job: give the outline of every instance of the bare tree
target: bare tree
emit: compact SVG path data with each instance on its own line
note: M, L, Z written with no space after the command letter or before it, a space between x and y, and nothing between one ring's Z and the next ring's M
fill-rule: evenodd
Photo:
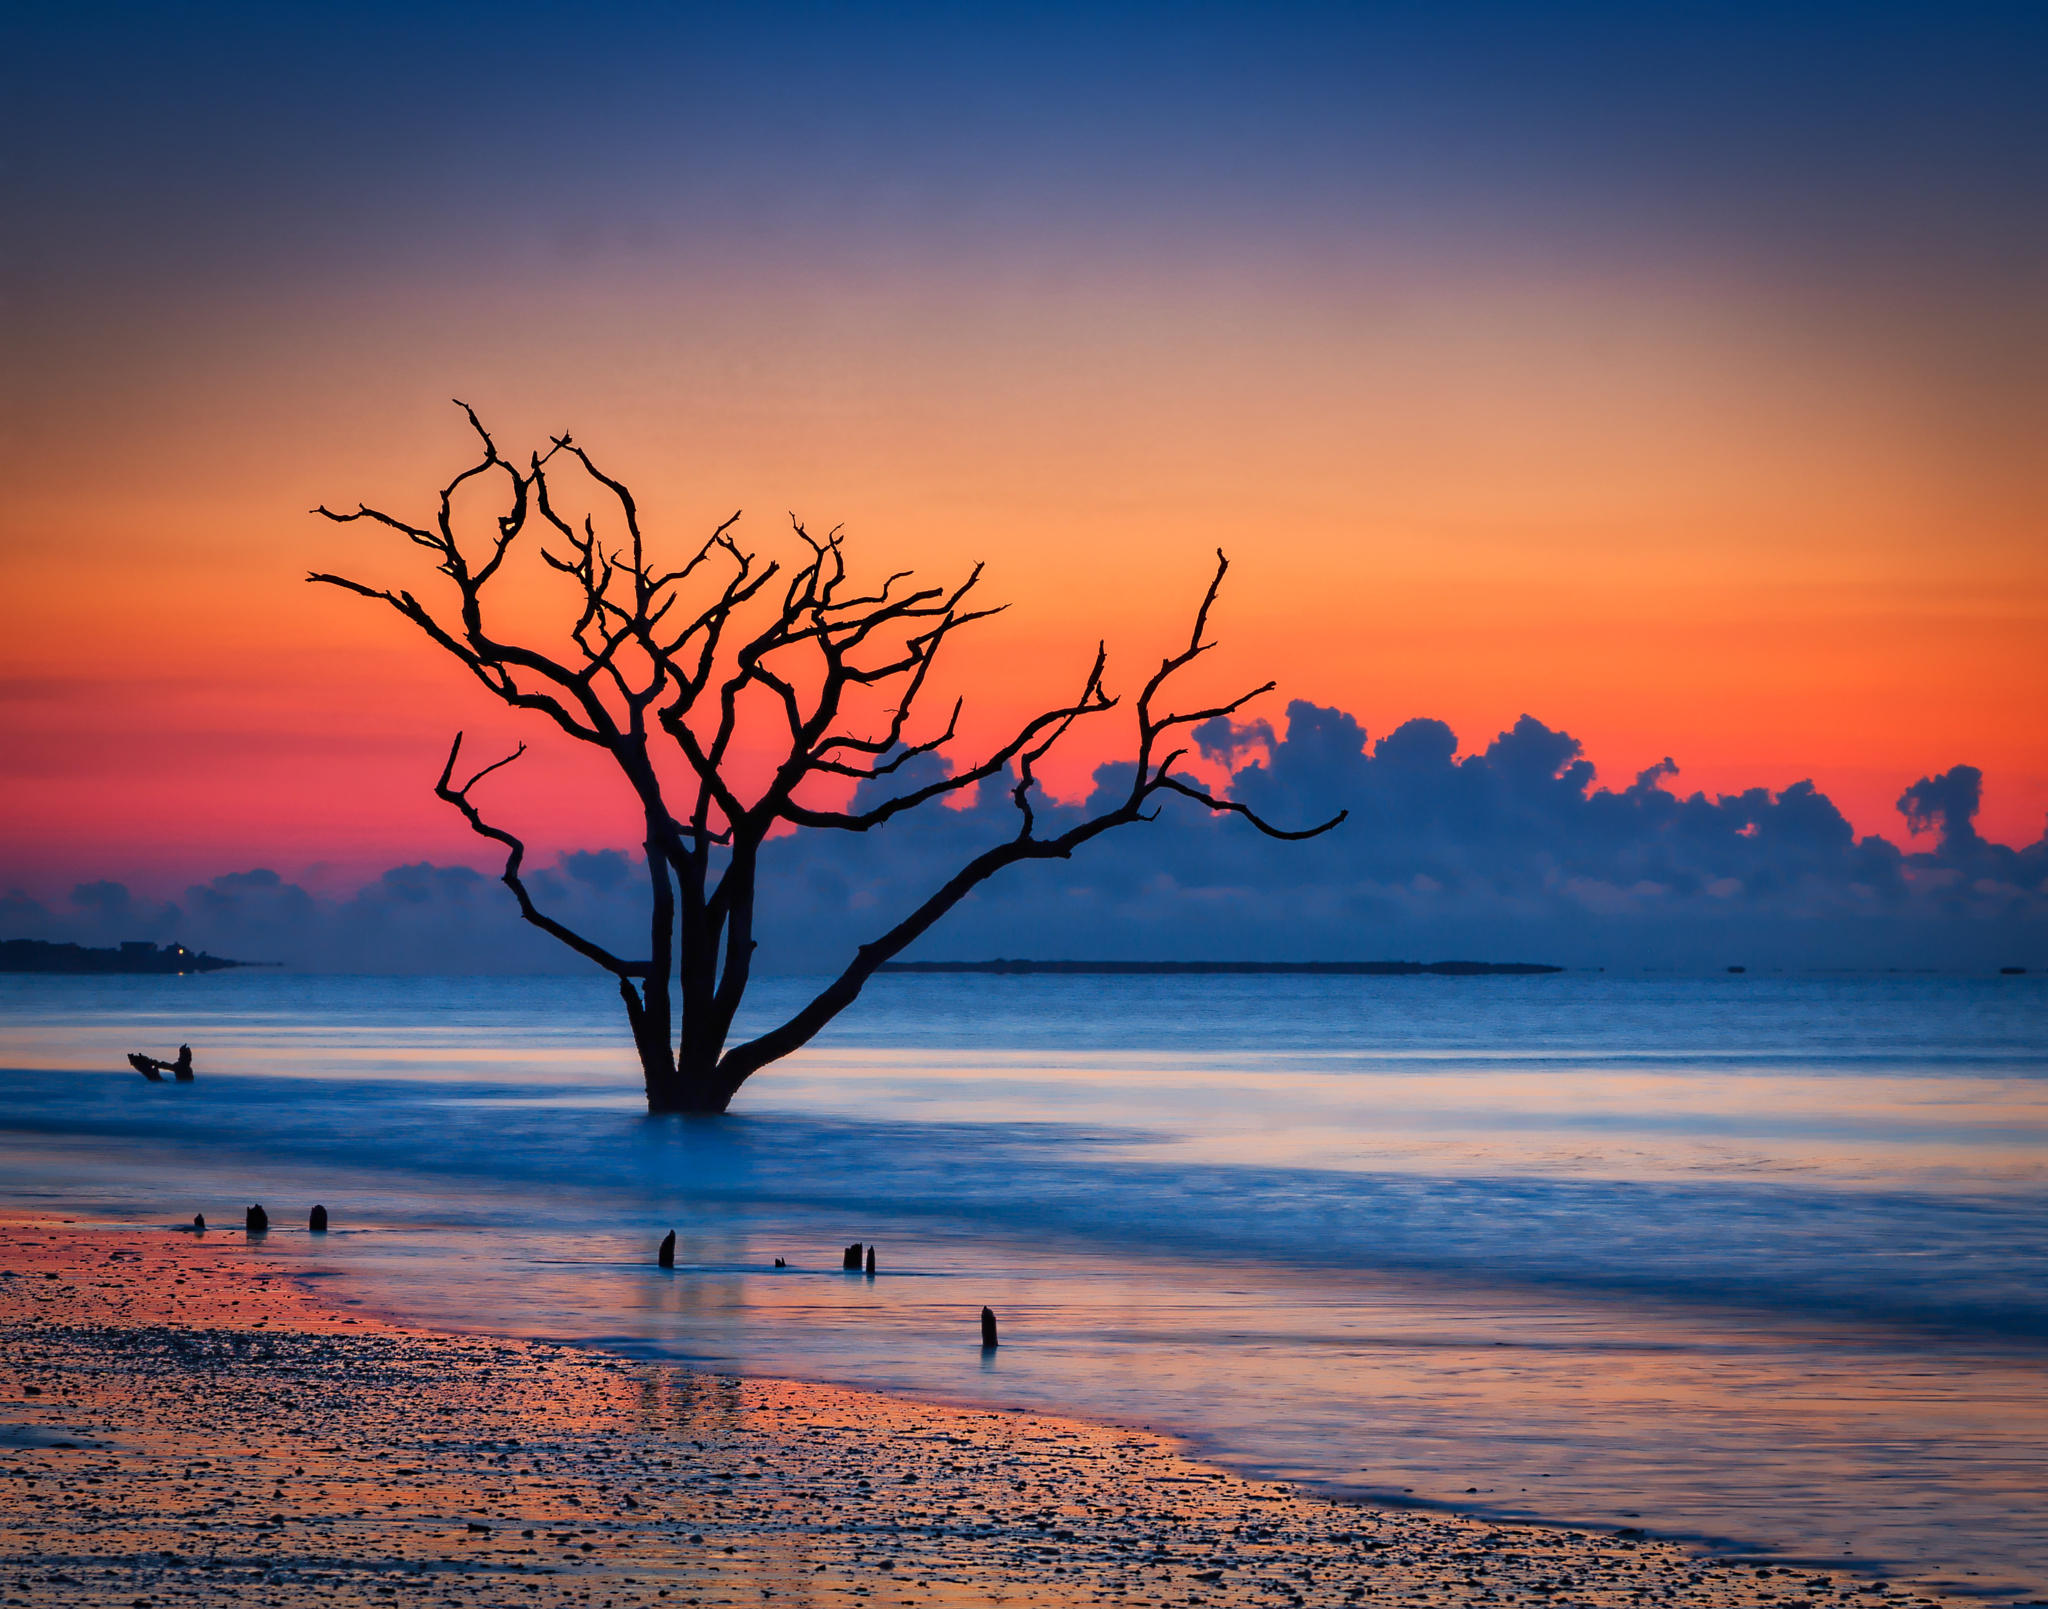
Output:
M1101 647L1075 699L1034 717L980 761L854 809L806 803L816 778L873 783L952 743L961 703L935 735L913 739L909 726L939 650L954 632L999 611L969 605L983 566L952 587L917 585L906 571L865 592L849 586L840 531L817 538L793 520L798 560L788 571L734 542L735 513L673 569L646 557L636 500L565 434L521 469L503 457L473 411L460 403L482 445L482 457L441 489L432 525L415 525L373 508L314 511L336 522L374 521L427 550L453 590L452 607L436 610L413 595L321 572L307 578L389 604L510 707L543 715L564 733L607 754L633 792L645 825L644 854L651 904L646 956L622 957L537 908L522 873L525 843L483 816L472 796L481 781L522 755L526 746L463 777L458 733L435 788L479 834L505 846L504 879L526 920L615 976L656 1112L722 1113L751 1074L802 1046L857 997L866 981L989 877L1018 862L1062 858L1117 826L1153 819L1155 795L1177 795L1243 817L1269 837L1301 840L1331 829L1344 815L1301 832L1284 831L1172 769L1188 752L1172 742L1181 727L1234 712L1273 684L1212 707L1164 714L1157 703L1170 678L1208 650L1202 638L1228 566L1221 552L1185 649L1162 662L1136 699L1137 741L1130 790L1114 806L1050 836L1038 834L1036 767L1076 721L1113 709ZM757 882L763 845L777 825L858 833L1002 773L1019 816L1016 835L978 854L886 932L859 948L845 969L789 1020L750 1041L727 1043L754 965ZM485 617L485 592L528 527L539 531L541 559L575 586L567 650L551 653L498 637ZM592 517L566 518L551 496L550 467L573 459L617 509L625 540L608 547ZM502 486L488 549L469 555L457 535L456 500L472 482ZM765 784L742 789L743 730L766 710L776 760Z

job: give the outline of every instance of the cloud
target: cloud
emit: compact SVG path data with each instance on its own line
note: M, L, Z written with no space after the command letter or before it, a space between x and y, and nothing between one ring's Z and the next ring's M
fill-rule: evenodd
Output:
M1602 787L1578 740L1527 715L1472 754L1443 722L1417 718L1374 740L1350 713L1295 701L1283 723L1209 721L1193 733L1200 755L1229 772L1231 792L1275 823L1307 823L1348 808L1342 827L1309 843L1278 843L1183 801L1064 860L1015 868L978 890L911 953L928 957L1533 959L1578 966L1977 967L2048 960L2048 838L2020 850L1985 841L1974 828L1983 777L1966 764L1916 782L1899 799L1909 829L1939 834L1932 848L1912 852L1881 836L1861 836L1812 782L1712 796L1677 791L1678 765L1667 757L1617 790ZM0 901L0 936L177 940L224 954L335 971L570 971L583 964L518 919L509 894L490 872L421 862L397 867L343 898L317 895L264 868L225 874L165 902L144 901L116 882L83 883L55 910L20 893ZM978 851L1017 831L1007 781L984 780L960 809L925 809L867 833L804 832L768 844L758 924L762 970L832 971ZM542 908L624 953L645 951L638 854L606 847L569 853L529 877ZM1103 766L1086 803L1037 802L1042 832L1052 833L1113 797L1129 773ZM887 782L893 790L942 773L943 761L923 756Z
M55 910L18 892L0 899L0 937L43 937L105 946L129 939L174 940L215 954L315 971L423 973L442 972L548 973L581 966L551 939L522 923L508 890L493 876L464 865L441 866L422 861L391 868L352 893L338 898L314 892L265 867L233 872L190 886L174 901L147 901L115 881L79 884ZM548 909L615 946L644 951L646 942L632 888L608 876L609 865L630 866L620 851L562 857L562 865L533 873L528 882ZM593 886L589 874L595 865L602 888Z
M1945 846L1977 842L1973 819L1978 810L1981 797L1982 773L1974 766L1960 765L1933 777L1922 778L1904 792L1896 806L1906 816L1909 829L1915 836L1938 828Z
M922 944L919 955L992 956L1540 959L1582 965L1984 966L2006 961L2048 939L2048 842L2018 851L1984 842L1969 824L1977 805L1975 774L1949 773L1939 797L1948 829L1933 851L1910 854L1882 836L1858 837L1838 808L1811 782L1716 796L1673 789L1680 768L1668 757L1616 791L1601 787L1577 740L1526 715L1475 753L1460 756L1457 735L1440 720L1413 719L1374 741L1350 713L1299 701L1287 707L1284 736L1268 722L1208 723L1194 734L1203 757L1232 768L1231 792L1275 823L1310 823L1343 806L1352 816L1336 832L1304 844L1277 843L1182 803L1061 863L1021 868L976 894ZM763 918L764 953L817 955L866 937L976 849L1013 832L1016 819L1001 786L984 783L969 809L893 825L850 842L813 833L776 845L772 868L785 874ZM1114 792L1119 772L1106 767L1095 778L1098 797ZM1079 812L1042 808L1050 831ZM831 905L806 895L829 880Z

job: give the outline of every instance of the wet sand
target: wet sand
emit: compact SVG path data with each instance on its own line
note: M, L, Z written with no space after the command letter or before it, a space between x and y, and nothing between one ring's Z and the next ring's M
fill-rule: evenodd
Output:
M1560 1605L1951 1604L1938 1593L1824 1569L1717 1557L1667 1541L1332 1503L1201 1466L1163 1437L1033 1416L939 1407L835 1388L708 1374L543 1344L425 1333L346 1313L236 1230L194 1234L14 1217L0 1219L0 1602L42 1605L296 1604L451 1605L857 1604L930 1605L1509 1603Z

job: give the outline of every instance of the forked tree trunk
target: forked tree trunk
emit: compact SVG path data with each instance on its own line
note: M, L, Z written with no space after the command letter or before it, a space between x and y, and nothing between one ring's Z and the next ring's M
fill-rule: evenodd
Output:
M620 986L641 1067L649 1114L723 1115L737 1090L739 1083L719 1070L719 1047L691 1043L692 1035L685 1029L682 1048L678 1049L666 990L654 989L652 1002L628 980L621 980Z
M647 1093L649 1114L723 1115L727 1110L739 1086L720 1074L716 1061L683 1067L665 1059L661 1065L647 1067Z
M739 865L728 869L734 910L745 913L735 924L730 916L725 944L705 912L705 858L681 855L672 864L651 829L647 848L649 873L656 892L648 953L656 959L638 986L621 978L621 988L641 1065L650 1114L722 1115L746 1076L721 1067L732 1011L744 986L751 941L738 953L733 925L750 932L753 856L736 856ZM680 956L680 976L666 976L666 968ZM672 873L682 881L680 902L673 895ZM728 976L718 975L721 957ZM732 976L737 952L739 974Z

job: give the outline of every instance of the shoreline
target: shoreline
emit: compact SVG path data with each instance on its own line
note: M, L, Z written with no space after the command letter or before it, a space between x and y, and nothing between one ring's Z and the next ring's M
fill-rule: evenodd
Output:
M1312 1495L1201 1464L1170 1436L1031 1413L946 1405L851 1389L707 1372L562 1344L423 1330L326 1303L305 1269L271 1261L237 1229L195 1234L17 1211L0 1214L0 1591L7 1604L336 1603L840 1604L1346 1604L1380 1602L1775 1605L1865 1602L1951 1609L1970 1597L1796 1560L1720 1556L1682 1542Z

